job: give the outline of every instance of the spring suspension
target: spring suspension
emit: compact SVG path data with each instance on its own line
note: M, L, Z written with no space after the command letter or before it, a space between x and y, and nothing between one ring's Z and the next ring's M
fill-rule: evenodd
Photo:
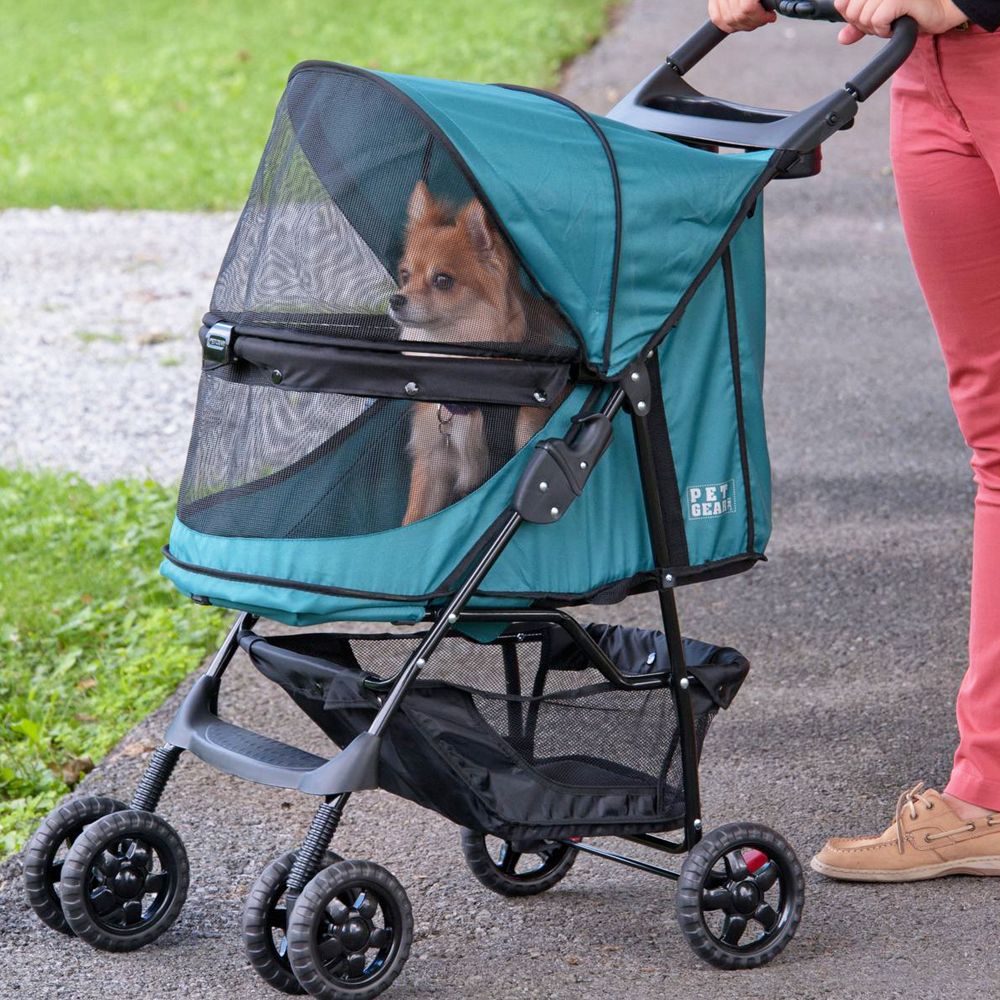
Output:
M130 806L134 810L155 812L162 794L182 752L180 747L166 745L159 748L154 752L134 794Z
M302 845L298 850L287 881L287 905L290 910L295 900L305 886L321 868L324 857L338 826L349 795L344 793L323 804L318 810L312 822Z

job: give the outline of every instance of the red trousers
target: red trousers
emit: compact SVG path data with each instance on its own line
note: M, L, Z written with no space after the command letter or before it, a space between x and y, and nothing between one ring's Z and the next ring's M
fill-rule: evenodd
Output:
M973 453L972 466L976 483L969 664L956 704L960 739L947 792L977 805L1000 812L1000 36L975 29L919 38L917 49L894 79L892 103L892 155L901 213L913 262L945 355L952 402L963 434Z

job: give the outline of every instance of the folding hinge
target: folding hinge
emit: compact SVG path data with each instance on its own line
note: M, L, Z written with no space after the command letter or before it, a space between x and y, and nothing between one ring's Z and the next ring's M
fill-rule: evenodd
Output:
M525 520L534 523L551 523L560 519L576 497L580 495L596 464L611 440L611 422L603 413L594 413L580 419L572 433L572 443L564 439L547 439L538 443L528 461L515 492L513 507Z
M203 360L218 364L228 364L232 362L233 358L232 344L233 324L217 322L205 332L203 339Z

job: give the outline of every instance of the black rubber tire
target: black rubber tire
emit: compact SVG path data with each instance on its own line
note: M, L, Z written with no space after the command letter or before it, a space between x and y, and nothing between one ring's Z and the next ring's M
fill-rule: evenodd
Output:
M696 954L713 966L729 970L756 968L773 960L792 940L801 919L805 891L803 870L793 849L782 836L764 825L731 822L707 834L687 856L681 870L676 893L676 910L681 929ZM747 867L743 852L747 847L767 855L767 863L752 873ZM742 941L752 923L761 930L753 940ZM722 928L715 928L720 917L707 918L708 913L722 915Z
M371 1000L386 990L399 975L410 953L413 933L412 909L404 889L392 874L374 863L361 861L343 861L322 870L307 885L295 903L288 932L288 952L292 969L300 983L310 995L326 1000ZM324 959L320 951L336 938L342 953L344 936L361 934L359 943L349 943L347 961L360 956L364 965L356 972L348 968L342 973L334 971L346 960L342 957ZM370 963L366 956L371 947L379 949ZM373 928L373 918L380 918L383 927ZM349 905L353 896L356 905Z
M252 887L245 906L242 923L242 932L245 951L252 966L262 979L275 989L288 994L297 995L306 993L291 968L287 953L287 936L284 940L286 949L281 949L274 940L274 929L283 922L287 925L287 913L281 906L288 878L296 856L295 852L287 852L274 860L265 868ZM326 852L324 866L332 865L342 860L338 854Z
M461 846L467 864L474 877L484 886L494 892L507 897L525 897L539 894L553 887L565 877L576 860L578 852L573 848L559 844L547 845L542 852L513 852L509 842L502 841L500 860L496 860L490 853L485 835L467 828L461 828ZM516 873L516 867L523 854L537 854L541 861L539 866L526 872ZM510 865L513 858L512 871L504 871L504 864Z
M63 803L49 813L29 841L25 850L23 865L23 880L28 903L42 922L52 929L70 936L74 936L62 910L60 894L58 890L63 862L58 856L63 846L69 848L88 825L108 814L128 808L126 804L114 798L99 796L90 796Z
M63 910L70 927L80 939L100 950L122 952L138 950L156 939L174 923L185 901L189 882L189 867L185 849L178 835L168 823L155 813L127 810L106 815L86 828L74 844L63 866L61 890ZM148 908L142 901L151 893L154 898ZM130 920L139 900L138 921ZM153 872L154 855L161 871ZM135 879L142 880L136 892ZM105 901L95 905L97 898Z

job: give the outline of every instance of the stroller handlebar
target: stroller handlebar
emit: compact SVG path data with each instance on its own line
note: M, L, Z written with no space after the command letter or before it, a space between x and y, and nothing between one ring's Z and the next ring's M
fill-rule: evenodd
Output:
M815 104L796 113L754 107L712 98L692 88L682 77L730 35L708 21L679 46L655 72L645 79L609 113L610 117L647 130L703 144L731 146L753 149L782 149L808 155L835 132L850 127L860 104L886 83L907 58L916 44L918 28L913 18L903 16L894 22L891 38L868 64L861 68L843 87ZM766 9L788 17L810 20L843 21L832 0L760 0Z

